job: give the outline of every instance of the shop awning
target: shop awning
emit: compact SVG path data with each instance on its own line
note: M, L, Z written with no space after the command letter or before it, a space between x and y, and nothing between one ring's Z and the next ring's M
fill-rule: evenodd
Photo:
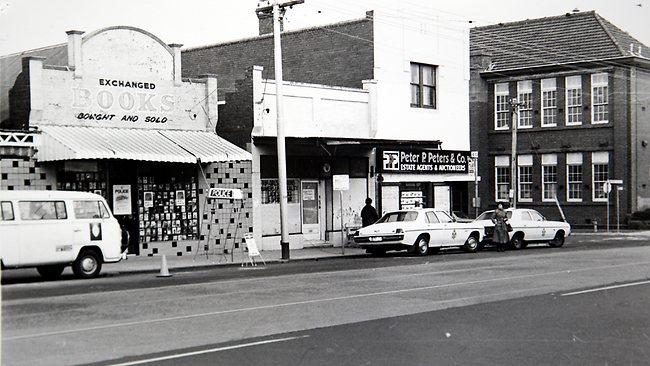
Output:
M209 162L239 160L250 160L252 155L209 132L148 130L144 129L133 129L63 126L40 126L42 132L36 158L40 161L50 161L96 159L118 159L146 161L189 163L196 163L198 158L202 162ZM240 159L232 159L231 155Z
M182 147L197 158L203 163L230 161L243 161L252 160L251 154L226 140L220 137L214 133L202 131L159 130L159 132Z

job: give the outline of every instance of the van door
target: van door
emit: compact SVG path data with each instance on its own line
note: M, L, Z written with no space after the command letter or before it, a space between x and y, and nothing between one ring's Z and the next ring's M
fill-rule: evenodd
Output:
M105 217L108 217L108 214L100 201L94 200L74 200L73 205L75 218L74 231L74 244L79 247L87 245L96 245L101 247L104 239L104 230L107 225L104 225Z
M20 265L25 266L72 262L72 232L71 221L68 217L68 210L64 201L44 201L19 201L18 203L22 224L20 238Z
M15 266L19 264L20 236L20 222L17 220L13 202L11 201L2 201L0 204L0 236L1 240L0 249L0 258L4 266Z

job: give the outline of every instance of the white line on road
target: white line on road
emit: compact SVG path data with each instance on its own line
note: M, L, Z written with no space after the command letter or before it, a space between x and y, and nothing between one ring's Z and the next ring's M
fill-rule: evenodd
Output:
M507 277L499 277L487 279L453 283L419 287L385 291L326 298L257 306L245 308L239 308L227 310L170 317L129 322L101 325L90 327L48 332L2 338L3 341L13 341L33 338L99 330L164 322L221 315L242 312L263 310L293 306L310 304L354 299L419 291L487 283L508 280L517 280L551 275L566 274L568 270L558 270L549 272ZM642 265L649 265L650 261L641 262L600 266L569 270L569 271L573 273Z
M113 364L110 366L128 366L163 361L198 355L217 352L241 348L261 345L282 342L297 339L307 338L310 335L302 335L304 336L291 337L275 339L241 344L230 346L221 347L203 350L160 357L140 360L125 363Z
M625 284L608 286L586 290L567 293L561 294L561 296L569 296L582 294L595 292L599 291L603 291L611 289L621 288L633 286L646 284L650 284L650 279L649 281L645 281L629 283Z

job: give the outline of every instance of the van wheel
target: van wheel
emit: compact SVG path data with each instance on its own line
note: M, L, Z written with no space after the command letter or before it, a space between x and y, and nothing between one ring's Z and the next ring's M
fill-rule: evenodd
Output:
M76 277L85 279L97 277L101 270L102 264L100 255L95 251L86 249L81 252L76 260L72 263L72 270Z
M45 279L52 280L59 278L63 271L65 267L64 265L48 265L44 266L38 266L37 269L38 273Z

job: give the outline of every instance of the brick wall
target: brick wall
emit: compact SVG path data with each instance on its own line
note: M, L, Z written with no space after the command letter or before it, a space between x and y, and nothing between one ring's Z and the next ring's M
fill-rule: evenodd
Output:
M0 189L5 190L52 190L56 189L56 169L51 165L44 165L39 163L35 160L27 158L3 157L0 160Z
M252 212L251 161L241 162L221 162L202 165L203 173L199 171L198 187L199 197L199 215L201 235L200 240L171 241L152 242L141 244L140 255L193 256L197 254L205 256L204 245L208 244L208 252L214 259L218 259L217 255L225 248L230 249L234 244L235 250L242 250L243 236L244 234L253 232L252 223ZM230 188L237 188L243 191L244 198L243 202L226 200L215 201L215 206L210 202L206 205L205 195L208 189L213 187ZM240 214L236 212L232 215L231 214L235 208L239 210ZM211 233L208 238L208 225L210 225ZM214 214L210 215L212 207L214 207Z
M636 128L631 131L630 147L636 149L636 181L631 183L636 185L636 197L631 198L637 200L638 205L637 210L644 210L650 208L650 72L637 70L635 85L635 98L636 102L635 106Z
M373 23L369 18L298 31L287 32L282 34L283 80L361 88L362 80L373 79ZM186 50L182 54L182 67L184 76L199 76L206 73L217 74L220 91L233 93L236 80L243 79L251 66L258 65L264 67L263 78L274 79L273 54L273 41L272 34L234 42Z
M480 68L471 71L470 105L471 147L479 151L479 173L482 178L479 189L482 200L481 210L493 208L495 200L495 179L494 156L499 155L511 155L511 131L494 131L494 83L509 82L510 98L517 98L517 79L533 79L533 128L518 131L517 154L533 154L533 203L518 203L519 207L536 209L550 218L561 218L555 203L542 202L541 171L541 154L557 153L558 162L557 167L558 197L569 222L575 225L591 225L592 218L604 225L607 213L606 203L592 201L591 151L609 151L609 175L611 179L621 179L628 184L632 165L630 157L629 112L629 69L625 67L613 67L607 70L609 74L609 124L591 125L591 71L584 72L582 80L582 126L565 126L565 76L571 73L556 71L528 76L516 75L509 77L502 75L491 78L482 77ZM583 202L566 202L566 153L583 152ZM541 127L541 94L540 79L555 76L557 84L557 127ZM625 222L631 196L628 189L620 195L621 220ZM615 223L614 193L611 199L611 224ZM480 58L474 57L472 64L480 63ZM604 71L599 68L592 73Z

